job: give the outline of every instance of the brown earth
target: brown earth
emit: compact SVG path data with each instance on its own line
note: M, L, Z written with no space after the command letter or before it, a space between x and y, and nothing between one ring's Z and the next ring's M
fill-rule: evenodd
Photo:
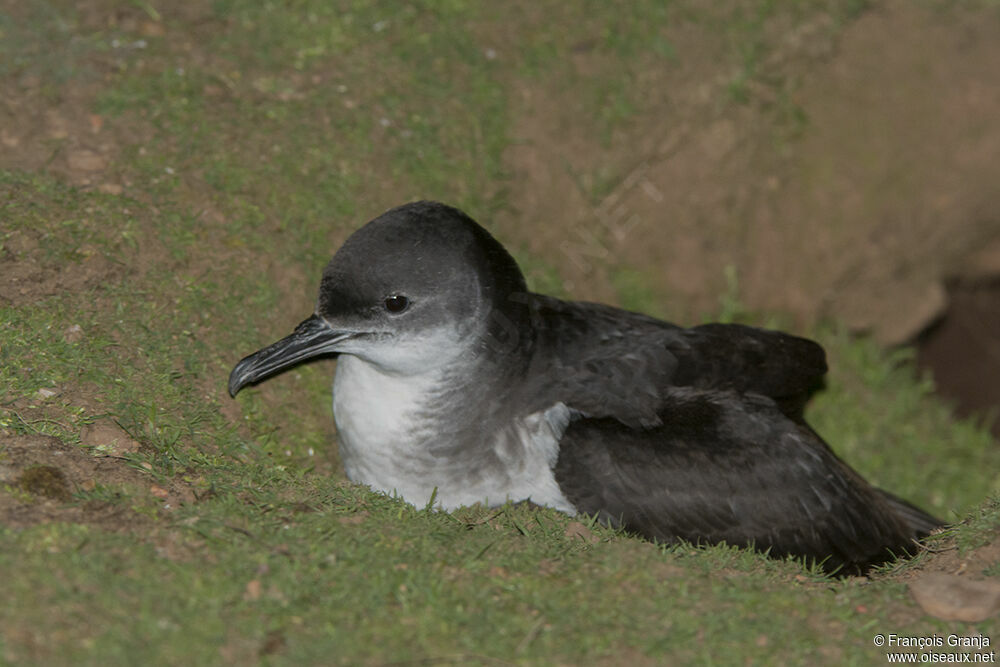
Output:
M717 91L731 80L714 65L723 59L719 44L705 42L701 26L679 27L668 33L681 59L677 66L639 72L637 83L648 97L642 116L606 143L596 136L590 118L572 102L574 90L523 85L514 140L507 156L516 182L511 188L515 212L504 223L504 230L544 256L563 256L570 292L610 298L608 270L625 265L655 277L657 286L677 298L667 309L685 318L712 313L725 289L725 267L735 267L743 300L753 310L792 313L802 325L829 317L890 343L908 342L945 310L944 278L962 274L975 253L979 274L1000 275L1000 253L982 251L987 246L1000 247L1000 78L1000 18L994 13L953 11L945 17L915 2L880 2L840 32L824 20L796 28L764 62L759 80L781 80L780 88L751 85L749 104L719 106ZM617 186L597 202L590 197L595 174L618 174ZM605 68L582 51L572 55L578 76ZM799 123L774 115L778 105L790 105Z

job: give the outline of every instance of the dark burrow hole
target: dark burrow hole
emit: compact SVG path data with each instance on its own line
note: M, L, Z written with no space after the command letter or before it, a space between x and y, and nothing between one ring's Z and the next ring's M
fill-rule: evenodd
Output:
M980 416L992 421L992 432L996 438L1000 438L1000 275L987 280L969 281L954 281L947 285L948 303L947 310L939 320L921 334L917 341L917 360L920 368L932 371L937 392L955 403L959 416Z

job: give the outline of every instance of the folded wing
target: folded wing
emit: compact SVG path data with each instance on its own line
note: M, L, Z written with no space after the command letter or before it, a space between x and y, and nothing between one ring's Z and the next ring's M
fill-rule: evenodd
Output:
M597 304L563 301L534 294L530 305L537 348L531 373L532 396L540 406L555 399L590 417L611 417L629 426L647 428L659 425L666 395L673 386L755 393L772 398L787 415L799 420L802 406L812 391L820 385L826 369L824 349L810 340L778 332L740 325L710 324L687 329L652 318Z
M768 399L749 400L735 393L685 389L668 393L661 425L648 430L624 429L612 418L580 418L569 425L561 441L555 472L561 491L582 512L598 515L602 520L659 542L725 543L756 548L772 555L801 557L820 563L828 572L855 573L913 551L914 541L941 523L904 502L869 485L839 459L811 429L788 418Z

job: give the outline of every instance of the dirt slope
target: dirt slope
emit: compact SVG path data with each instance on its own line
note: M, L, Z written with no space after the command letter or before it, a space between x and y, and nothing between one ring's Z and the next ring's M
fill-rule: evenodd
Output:
M608 276L624 265L647 275L677 298L663 309L679 319L695 318L717 311L727 265L735 268L742 297L751 309L792 313L801 325L832 317L889 343L909 341L945 308L944 279L962 272L972 254L1000 241L1000 130L1000 15L994 10L940 12L919 2L877 2L842 29L824 15L783 35L736 94L746 98L742 104L719 106L719 88L733 87L733 77L718 66L727 58L721 41L704 39L705 24L677 24L666 34L678 55L672 65L627 74L643 94L642 111L610 140L595 132L590 114L569 102L575 92L555 80L523 84L515 145L506 154L516 183L511 189L516 211L503 224L535 252L565 260L568 291L578 297L613 299ZM603 67L582 45L571 56L576 77ZM979 273L1000 273L996 254L978 261ZM602 193L601 177L613 184Z

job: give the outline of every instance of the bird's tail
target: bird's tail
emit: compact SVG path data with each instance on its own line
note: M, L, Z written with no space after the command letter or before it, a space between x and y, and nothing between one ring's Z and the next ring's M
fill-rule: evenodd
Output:
M945 522L929 514L910 503L886 491L879 489L880 493L887 502L891 508L913 533L914 537L918 539L925 537L938 528L944 526Z

